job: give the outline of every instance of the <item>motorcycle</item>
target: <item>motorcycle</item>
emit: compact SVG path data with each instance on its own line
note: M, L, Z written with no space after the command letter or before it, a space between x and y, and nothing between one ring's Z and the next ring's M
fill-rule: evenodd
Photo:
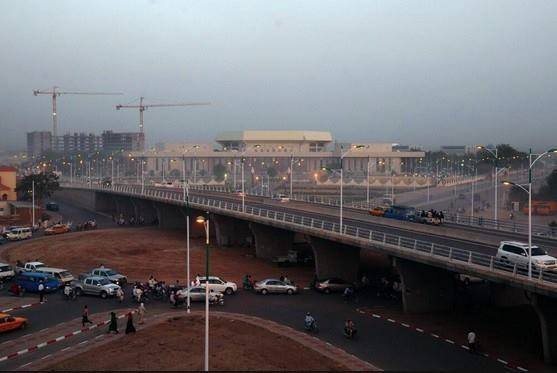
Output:
M345 328L343 333L346 338L349 339L355 339L357 334L357 329L355 328L351 328L353 329L349 330Z
M318 329L317 324L315 320L311 321L304 321L304 329L308 332L318 333L319 330Z

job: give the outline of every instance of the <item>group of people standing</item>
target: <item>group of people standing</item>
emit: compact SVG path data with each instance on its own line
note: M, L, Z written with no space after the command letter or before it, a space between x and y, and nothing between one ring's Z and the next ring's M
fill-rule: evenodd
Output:
M126 316L127 320L125 334L135 333L136 329L134 324L133 313L137 313L137 321L139 325L144 324L144 320L146 312L147 311L143 303L141 303L136 311L129 311ZM119 334L118 325L118 318L113 310L110 314L110 319L107 333ZM88 324L93 324L89 317L90 317L90 313L89 309L87 305L85 305L82 311L82 327L84 327Z

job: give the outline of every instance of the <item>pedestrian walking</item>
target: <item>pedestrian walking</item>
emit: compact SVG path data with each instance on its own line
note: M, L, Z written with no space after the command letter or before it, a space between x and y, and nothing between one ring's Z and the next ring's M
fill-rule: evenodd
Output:
M43 281L41 280L38 286L38 290L40 299L40 303L43 303L44 299L44 295L45 287Z
M170 302L173 306L175 309L177 306L177 302L176 297L174 291L171 291L170 296Z
M144 303L140 303L140 304L137 311L138 313L138 324L143 324L144 322L144 317L146 310Z
M126 327L125 334L135 333L136 331L136 330L133 324L133 316L131 312L128 312L127 317L127 323Z
M85 305L83 310L82 313L82 326L85 327L86 323L92 324L92 323L89 319L89 310L87 305Z
M121 287L117 289L116 295L119 301L119 303L122 303L124 300L124 292Z
M467 336L469 351L471 353L475 353L477 348L476 340L476 336L475 332L471 331L470 331Z
M110 317L110 321L108 330L107 334L108 333L114 332L115 334L119 334L117 322L117 318L115 313L113 312L111 312Z

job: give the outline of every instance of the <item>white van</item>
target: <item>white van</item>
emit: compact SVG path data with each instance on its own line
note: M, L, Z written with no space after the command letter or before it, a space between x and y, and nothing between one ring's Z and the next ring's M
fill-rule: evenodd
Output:
M61 282L61 284L64 284L72 282L75 279L71 273L65 269L46 267L41 267L36 269L36 272L41 273L47 274Z
M12 267L8 264L4 263L0 263L0 281L5 281L9 280L15 276L15 273Z
M12 229L9 233L6 234L6 238L9 240L13 241L18 240L22 240L27 239L32 237L32 233L31 228L27 228L21 227L20 228L16 228Z

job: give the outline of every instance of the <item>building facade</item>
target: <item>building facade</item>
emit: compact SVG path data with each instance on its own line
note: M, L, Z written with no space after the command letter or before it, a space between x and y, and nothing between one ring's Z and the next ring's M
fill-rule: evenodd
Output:
M14 167L6 166L0 166L0 216L10 216L10 207L9 203L17 200L16 187L16 170Z
M216 137L216 144L169 144L164 147L143 152L132 152L131 156L144 164L144 171L155 176L181 175L184 167L188 178L193 178L213 175L214 167L219 164L224 166L228 175L235 177L239 172L242 161L247 174L264 176L271 173L283 178L288 178L291 172L296 174L298 178L311 180L316 172L324 169L339 169L341 157L344 172L358 176L366 175L369 171L369 175L395 175L409 173L425 154L420 151L407 151L393 150L393 143L334 143L332 135L328 132L314 131L239 131L222 133ZM273 172L268 171L272 168Z
M117 152L121 151L130 152L140 152L144 151L145 145L145 140L144 133L138 132L122 132L104 131L101 136L102 138L102 146L104 151L109 152Z
M67 154L71 154L81 152L87 153L90 152L101 151L103 148L103 140L101 136L96 135L92 133L75 133L71 134L69 133L62 136L58 136L56 139L57 143L56 149L60 152Z
M27 151L28 157L35 157L39 156L45 152L52 150L52 136L50 131L34 131L27 133Z

